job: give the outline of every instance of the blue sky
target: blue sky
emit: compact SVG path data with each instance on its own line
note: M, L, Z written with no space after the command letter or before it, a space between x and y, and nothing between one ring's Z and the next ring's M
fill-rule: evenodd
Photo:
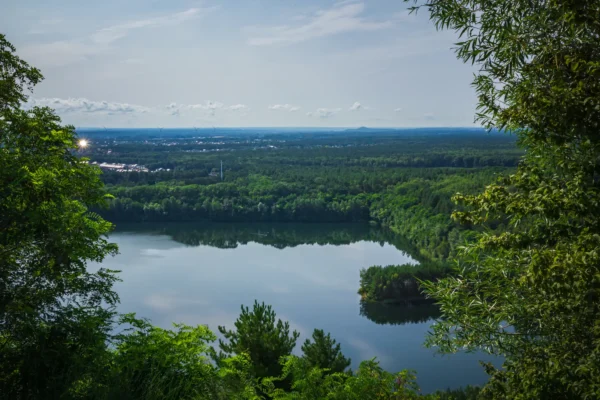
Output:
M457 60L451 48L456 40L454 32L437 32L425 12L409 16L406 4L398 0L344 1L323 1L239 0L233 1L131 0L76 1L72 0L4 0L0 20L1 30L18 49L19 55L41 69L46 79L36 89L28 104L53 106L65 122L78 126L136 127L279 126L380 126L399 127L432 126L472 126L476 99L471 83L474 68Z

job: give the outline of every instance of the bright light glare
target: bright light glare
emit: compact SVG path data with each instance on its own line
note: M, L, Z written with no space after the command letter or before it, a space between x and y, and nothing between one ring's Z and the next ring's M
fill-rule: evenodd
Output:
M84 148L88 146L88 141L84 139L81 139L78 144L80 146L78 147Z

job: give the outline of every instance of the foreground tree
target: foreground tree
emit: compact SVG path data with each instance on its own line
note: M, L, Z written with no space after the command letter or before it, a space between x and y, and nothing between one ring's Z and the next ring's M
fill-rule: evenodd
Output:
M236 331L228 330L222 326L217 327L227 341L219 340L219 346L222 352L221 359L224 355L247 354L252 362L254 375L256 378L275 377L280 375L282 371L280 361L281 357L290 355L300 334L295 330L290 333L289 323L276 319L276 315L271 306L255 301L252 311L247 307L242 306L240 315L234 324Z
M290 324L277 319L272 307L255 301L251 312L248 307L242 306L242 312L234 324L236 331L228 330L223 326L219 326L219 330L228 342L219 339L219 346L222 352L220 359L225 355L246 354L250 357L256 378L264 378L270 376L279 376L281 372L280 358L291 354L300 335L297 331L290 332Z
M481 349L507 357L502 371L487 366L493 377L483 392L494 398L585 399L600 398L600 19L600 3L596 0L559 1L525 0L431 0L424 4L418 1L415 9L426 8L438 28L453 29L459 33L462 41L456 44L459 59L474 63L478 68L474 82L479 98L477 119L490 128L506 129L516 133L527 152L516 173L501 179L477 196L456 196L457 201L466 206L466 211L454 212L454 218L464 223L487 226L500 221L510 227L504 232L481 234L477 243L466 246L457 263L458 276L427 284L427 292L440 302L444 317L435 327L429 343L449 352L461 349Z
M341 351L341 346L335 339L331 338L330 334L325 335L323 330L315 329L312 335L312 342L308 338L302 346L303 358L312 366L327 370L332 373L341 372L345 371L351 364L351 360L345 357Z
M116 248L103 237L111 228L110 224L86 210L89 206L103 204L105 196L99 176L100 171L75 156L76 136L74 128L60 125L60 119L48 108L21 109L26 98L25 91L43 79L41 74L15 55L15 49L0 34L0 393L11 398L56 398L90 385L101 385L106 356L105 348L117 295L110 289L115 278L112 271L87 272L87 261L100 261L107 255L115 253Z

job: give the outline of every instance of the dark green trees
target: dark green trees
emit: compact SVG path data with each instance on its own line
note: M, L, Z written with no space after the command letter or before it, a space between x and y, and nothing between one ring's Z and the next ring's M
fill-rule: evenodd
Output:
M425 280L430 281L435 281L450 274L451 270L447 265L427 262L418 265L406 264L401 265L373 266L360 270L360 286L358 292L364 301L392 303L413 304L431 303L431 300L426 298L423 292L419 281Z
M0 34L0 393L11 398L56 398L70 393L85 391L88 386L101 383L106 357L105 346L117 297L111 289L115 276L107 270L91 272L86 269L86 261L101 261L105 256L116 252L116 248L103 237L112 228L110 224L88 210L89 206L103 204L105 196L98 169L87 164L74 155L76 136L73 127L60 126L60 120L49 108L34 108L26 112L20 108L26 99L25 91L43 79L41 74L15 55L15 50Z
M458 262L457 276L428 285L428 293L440 302L444 317L435 327L430 343L451 351L462 348L481 349L507 357L502 371L492 371L492 379L484 391L495 399L585 399L600 398L600 65L600 5L597 0L557 1L503 0L433 0L424 4L437 26L456 30L462 36L456 52L459 58L477 64L478 70L474 84L479 96L478 119L489 127L505 128L516 132L527 152L517 172L489 186L478 196L456 196L468 209L454 214L456 221L486 227L503 222L507 230L497 233L487 232L479 236L479 241L466 247Z
M345 357L341 351L341 345L332 338L329 333L325 335L324 331L319 329L314 329L312 336L312 342L308 338L302 346L303 356L308 362L310 366L324 369L328 369L331 373L342 372L351 365L351 360Z
M247 307L241 306L241 314L235 322L236 331L228 330L222 326L218 327L219 331L225 338L227 342L219 340L219 346L223 353L228 355L237 354L247 354L252 362L254 375L259 378L279 376L282 370L280 358L291 354L299 335L297 331L290 332L289 322L284 322L276 318L276 315L271 306L255 301L252 311Z
M129 327L114 338L115 351L110 371L110 379L104 390L95 393L91 398L106 399L230 399L255 398L254 386L250 373L250 363L244 355L223 360L220 368L210 362L211 344L217 337L205 326L201 325L194 327L175 323L175 329L169 330L158 328L143 320L137 319L132 315L124 315L120 322Z

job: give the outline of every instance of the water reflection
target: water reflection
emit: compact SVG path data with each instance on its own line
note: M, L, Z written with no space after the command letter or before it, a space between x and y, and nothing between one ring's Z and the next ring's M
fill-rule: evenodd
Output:
M437 318L441 315L439 307L434 304L410 305L391 305L380 303L361 301L359 314L364 317L380 325L398 325L423 323Z
M175 241L190 246L209 246L222 249L234 249L241 245L245 245L252 242L281 249L303 245L346 245L362 241L377 242L382 246L387 243L392 245L415 260L419 260L418 253L407 241L390 231L377 226L365 224L348 224L340 223L336 224L266 223L218 223L209 222L201 224L195 223L147 224L119 224L116 232L141 232L145 234L166 235Z

